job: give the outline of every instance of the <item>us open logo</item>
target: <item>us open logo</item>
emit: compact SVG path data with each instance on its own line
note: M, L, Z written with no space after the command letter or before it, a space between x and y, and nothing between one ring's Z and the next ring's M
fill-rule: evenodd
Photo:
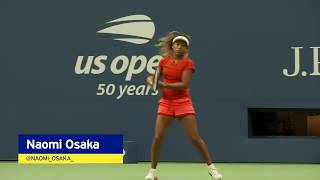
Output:
M123 17L113 20L109 21L104 24L111 25L111 26L98 31L96 32L98 33L115 34L121 35L124 37L116 38L114 40L127 42L135 44L145 44L149 42L153 37L155 32L155 27L154 23L151 18L145 15L139 14L141 15L132 15Z
M93 91L97 96L114 96L117 100L127 96L154 96L158 94L158 90L154 91L150 87L146 85L145 81L131 81L137 76L142 73L154 74L159 62L163 57L159 55L148 56L141 54L132 54L132 52L128 54L121 54L114 56L110 56L106 54L96 55L80 55L77 57L74 69L74 73L80 76L93 75L99 75L105 73L105 71L111 72L111 75L108 75L105 82L98 83ZM151 18L145 15L139 14L141 15L132 15L126 16L109 21L105 23L109 26L96 32L99 33L110 34L113 40L120 41L137 45L146 44L153 39L155 32L155 25ZM114 81L114 77L123 77L123 82Z

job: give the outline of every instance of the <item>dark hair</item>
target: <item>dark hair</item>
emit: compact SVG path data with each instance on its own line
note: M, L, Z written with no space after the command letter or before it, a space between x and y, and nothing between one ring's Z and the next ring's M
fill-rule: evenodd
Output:
M174 38L178 36L182 36L186 37L189 41L191 41L191 37L185 33L184 32L172 31L171 31L164 36L160 38L159 39L157 45L156 43L156 47L160 47L160 49L159 54L163 56L167 56L167 55L171 54L172 50L172 42Z

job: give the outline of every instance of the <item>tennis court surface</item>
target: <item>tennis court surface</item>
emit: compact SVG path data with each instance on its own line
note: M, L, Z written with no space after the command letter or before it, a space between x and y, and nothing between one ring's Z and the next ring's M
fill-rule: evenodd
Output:
M0 161L0 179L3 180L143 180L149 168L150 164L145 162L136 164L85 164L63 165L20 165L16 162L12 161ZM216 165L222 174L224 180L320 180L320 164L297 164L263 163L216 163ZM159 180L210 180L206 165L201 163L173 163L160 163L158 169Z

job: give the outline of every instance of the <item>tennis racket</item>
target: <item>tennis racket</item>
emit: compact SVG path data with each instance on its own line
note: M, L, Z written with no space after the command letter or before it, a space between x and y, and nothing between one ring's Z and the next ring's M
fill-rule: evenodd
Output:
M159 67L157 67L154 74L152 84L152 88L155 92L158 88L158 84L159 76L160 71L159 73Z

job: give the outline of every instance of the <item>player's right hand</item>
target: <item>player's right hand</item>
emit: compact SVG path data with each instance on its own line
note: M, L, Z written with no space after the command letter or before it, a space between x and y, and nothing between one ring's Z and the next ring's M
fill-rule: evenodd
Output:
M153 75L149 75L148 77L147 75L146 81L148 86L151 87L153 83L153 77L154 79Z

